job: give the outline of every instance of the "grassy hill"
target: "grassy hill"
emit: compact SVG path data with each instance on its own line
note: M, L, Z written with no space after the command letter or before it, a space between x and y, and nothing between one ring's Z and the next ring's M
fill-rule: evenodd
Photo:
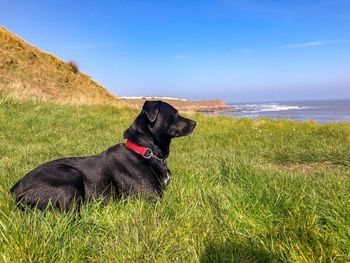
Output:
M48 101L70 104L87 104L92 105L99 104L126 105L132 107L140 108L146 99L135 100L119 99L111 94L104 88L85 74L79 71L78 67L74 63L66 62L29 44L3 27L0 27L0 95L14 98L20 100L25 100ZM230 108L222 100L193 101L164 100L183 111L195 111L226 110Z
M94 81L88 76L82 73L76 68L74 64L67 63L60 59L48 53L43 52L37 48L30 45L20 38L2 27L0 27L0 93L4 96L8 96L22 100L33 100L61 102L75 104L112 104L117 105L122 103L100 85Z
M174 176L162 200L153 205L141 199L130 199L102 206L96 201L83 205L80 219L55 211L19 211L9 192L10 187L26 173L41 163L64 156L85 155L95 154L118 142L123 142L122 133L138 114L138 110L105 106L76 106L47 103L19 102L0 96L0 262L346 262L350 260L350 179L350 124L334 124L320 125L313 122L301 123L285 121L239 119L226 117L207 117L196 114L197 128L191 136L174 140L168 164Z

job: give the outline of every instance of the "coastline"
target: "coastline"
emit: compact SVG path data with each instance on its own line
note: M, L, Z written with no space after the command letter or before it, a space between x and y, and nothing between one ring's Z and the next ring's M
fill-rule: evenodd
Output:
M235 117L255 119L259 118L282 119L294 121L314 121L320 123L346 123L350 122L350 99L345 99L343 100L331 100L297 101L292 101L288 102L284 101L264 102L236 103L233 106L239 111L221 112L215 113L211 115L222 115Z

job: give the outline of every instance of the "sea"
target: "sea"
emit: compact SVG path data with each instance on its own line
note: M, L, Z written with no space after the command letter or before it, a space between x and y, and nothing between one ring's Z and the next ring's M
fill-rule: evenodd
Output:
M325 100L321 101L303 101L285 102L241 103L243 104L228 103L240 111L238 112L232 112L218 113L221 115L227 115L236 117L251 118L261 118L286 119L296 121L315 121L321 123L343 123L350 122L350 100Z

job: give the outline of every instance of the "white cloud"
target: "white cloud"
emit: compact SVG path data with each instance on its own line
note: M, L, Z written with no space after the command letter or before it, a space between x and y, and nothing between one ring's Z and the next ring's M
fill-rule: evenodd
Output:
M243 49L239 49L236 51L243 53L251 53L254 51L252 49L246 48L241 48Z
M191 56L184 54L178 54L174 56L174 59L179 60L183 60L188 58Z
M282 46L277 47L278 49L291 48L305 48L309 47L322 46L334 44L345 43L349 43L350 41L348 40L344 40L339 39L335 40L323 40L306 42L298 43L287 44Z

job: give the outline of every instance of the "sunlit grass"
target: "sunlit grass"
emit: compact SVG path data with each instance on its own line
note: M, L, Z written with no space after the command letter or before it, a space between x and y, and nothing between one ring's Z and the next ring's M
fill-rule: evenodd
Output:
M82 207L81 218L54 210L45 211L18 211L9 192L10 187L27 172L42 163L59 157L97 154L112 145L123 141L122 134L139 112L128 109L119 109L108 106L65 106L46 103L20 103L1 97L0 107L0 262L139 262L143 261L172 262L232 262L266 262L281 261L288 262L343 261L350 260L350 168L350 124L334 124L320 125L313 122L301 123L285 121L239 119L226 117L206 117L199 115L191 116L198 122L194 135L174 140L168 162L173 174L173 179L162 200L156 204L132 198L102 206L97 201L86 204Z

